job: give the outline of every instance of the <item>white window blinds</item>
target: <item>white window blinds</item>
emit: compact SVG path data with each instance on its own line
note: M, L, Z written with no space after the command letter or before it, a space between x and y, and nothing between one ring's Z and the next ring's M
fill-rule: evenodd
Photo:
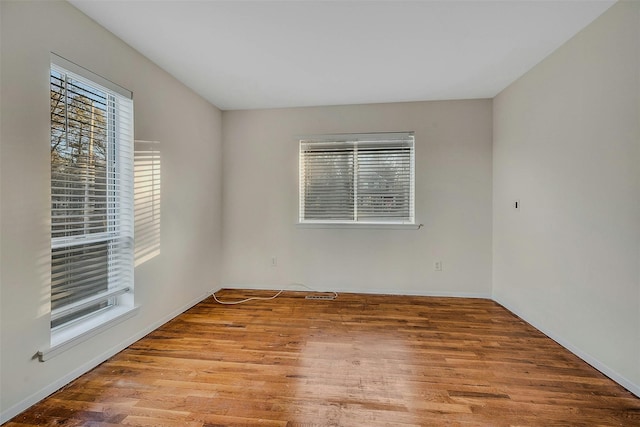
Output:
M52 63L50 76L51 116L51 326L57 327L118 304L118 295L129 291L133 285L133 106L131 98L97 83L89 77L79 75Z
M414 168L414 134L410 131L405 133L385 133L317 136L300 140L300 191L299 222L304 223L361 223L414 224L414 195L415 191Z

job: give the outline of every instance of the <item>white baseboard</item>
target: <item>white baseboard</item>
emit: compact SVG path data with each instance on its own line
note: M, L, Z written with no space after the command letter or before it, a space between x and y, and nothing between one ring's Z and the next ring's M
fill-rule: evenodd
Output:
M509 304L498 298L493 297L493 300L507 309L531 325L569 351L580 358L587 363L638 397L640 397L640 385L634 383L627 378L619 374L608 366L572 344L563 338L546 329L541 327L534 321L520 313Z
M314 290L312 291L323 292L351 293L380 295L422 296L441 297L477 298L482 299L492 299L491 294L479 293L474 293L431 291L421 291L402 289L387 289L335 288L317 288L313 286L308 286ZM221 285L221 289L233 289L268 290L272 290L276 291L280 290L310 292L311 290L299 284L276 285L244 284L225 284Z
M202 295L145 328L114 346L108 350L80 366L68 374L48 385L21 401L0 413L0 424L4 423L8 421L30 407L58 390L69 383L134 343L161 326L200 302L210 296L210 292Z

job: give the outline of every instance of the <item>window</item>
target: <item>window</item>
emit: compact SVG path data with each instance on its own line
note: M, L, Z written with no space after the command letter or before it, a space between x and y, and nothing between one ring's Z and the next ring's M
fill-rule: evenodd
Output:
M51 136L51 328L55 330L95 316L121 304L124 296L133 289L133 108L131 93L61 58L53 56L50 74Z
M382 133L316 136L300 140L300 157L299 162L300 186L299 223L370 224L414 224L414 135L411 131L404 133Z

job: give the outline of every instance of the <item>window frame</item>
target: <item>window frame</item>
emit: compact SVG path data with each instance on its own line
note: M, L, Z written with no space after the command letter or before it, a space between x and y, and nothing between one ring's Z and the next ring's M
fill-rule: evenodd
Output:
M417 226L415 211L415 132L395 132L336 134L305 136L298 138L299 158L298 170L299 174L298 191L299 196L298 209L298 225L311 228L366 228L400 228ZM401 147L409 149L408 160L403 166L409 166L408 182L404 183L408 186L408 215L398 218L392 215L375 219L361 219L360 214L359 197L358 192L362 175L359 171L360 154L359 150L371 150L372 146L377 144L384 149L392 151ZM347 167L353 175L352 183L353 199L353 219L327 218L309 218L305 215L307 199L305 189L307 182L306 175L307 153L314 151L307 148L314 145L328 147L333 144L337 149L342 149L353 152L352 163ZM399 192L390 196L402 196Z
M98 292L104 285L96 286L86 298L81 293L76 300L50 310L51 346L37 353L42 361L77 343L109 326L125 319L136 313L133 295L134 244L133 179L133 97L131 92L61 57L52 53L50 69L50 88L55 74L63 74L65 83L61 89L65 97L63 134L68 134L73 129L68 122L68 109L71 104L66 83L70 78L83 85L84 89L95 89L105 94L104 121L104 170L99 169L104 175L99 196L93 195L95 203L104 204L100 210L104 219L96 232L90 232L94 225L86 226L93 220L86 216L79 226L74 225L71 232L60 231L60 224L65 225L65 213L57 223L54 219L54 184L61 184L53 174L53 157L51 161L52 173L50 182L51 190L50 204L51 232L51 268L72 276L82 270L87 270L89 275L104 264L106 289ZM90 260L90 268L68 268L66 263L79 263L80 257L93 250L90 245L104 245L104 255L86 255ZM55 209L70 210L69 203L73 196L62 195L63 199ZM54 135L53 117L51 117L50 136ZM54 254L60 250L64 253L55 261ZM66 283L77 279L62 279ZM93 135L95 128L91 127L89 132ZM85 228L84 232L78 232L78 228ZM53 297L54 286L52 282L51 293ZM52 137L49 142L53 152ZM71 261L59 261L66 257ZM86 169L95 174L96 170ZM73 184L73 176L69 182Z

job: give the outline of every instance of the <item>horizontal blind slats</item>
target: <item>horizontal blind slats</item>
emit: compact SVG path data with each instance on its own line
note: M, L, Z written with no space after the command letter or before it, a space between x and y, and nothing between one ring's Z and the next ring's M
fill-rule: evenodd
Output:
M132 165L133 149L133 118L132 101L74 74L52 65L50 82L51 92L51 231L52 235L51 272L51 291L52 311L64 310L64 319L52 316L52 327L104 307L105 301L91 301L94 297L124 284L128 288L133 282L133 181ZM89 300L79 309L78 301ZM72 306L76 309L64 309Z
M356 220L360 219L399 222L414 222L414 195L414 139L412 134L404 133L386 135L382 134L373 134L343 135L332 141L329 136L300 141L300 220Z

